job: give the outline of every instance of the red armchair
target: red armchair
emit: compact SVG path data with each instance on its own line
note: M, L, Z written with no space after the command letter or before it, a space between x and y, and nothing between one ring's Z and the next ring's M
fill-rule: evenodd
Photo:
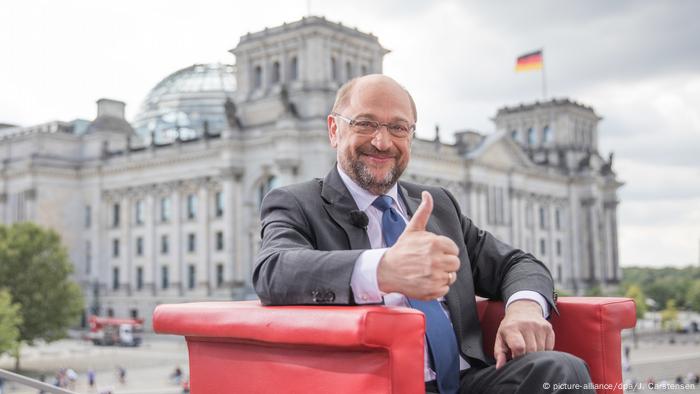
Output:
M424 315L409 308L303 306L263 307L256 301L240 302L213 302L159 305L153 315L154 330L159 333L186 336L189 352L191 389L194 394L240 393L424 393L423 372ZM600 385L597 393L621 393L621 346L620 331L635 325L635 308L633 300L622 298L598 298L562 297L557 304L562 315L551 318L556 335L556 349L577 355L589 364L593 382ZM484 349L491 355L497 327L504 313L502 303L482 300L477 303L484 333Z

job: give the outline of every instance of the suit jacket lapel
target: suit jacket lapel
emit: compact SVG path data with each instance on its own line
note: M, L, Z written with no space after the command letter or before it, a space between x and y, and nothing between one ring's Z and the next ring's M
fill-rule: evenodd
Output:
M324 208L331 217L345 232L348 238L350 249L371 249L371 245L367 234L366 229L356 226L350 222L350 212L358 209L357 205L339 175L336 166L327 175L323 182L321 193L323 200Z
M466 300L467 296L460 290L466 289L463 283L463 276L458 273L456 281L450 288L449 292L445 296L453 325L458 337L461 342L462 323L462 315L461 298ZM417 209L421 202L421 195L416 196L409 194L406 188L399 181L399 191L404 200L409 216L412 216ZM432 214L427 225L426 230L436 234L443 234L436 223L437 219ZM462 266L460 266L460 271L464 270L465 260L461 259Z

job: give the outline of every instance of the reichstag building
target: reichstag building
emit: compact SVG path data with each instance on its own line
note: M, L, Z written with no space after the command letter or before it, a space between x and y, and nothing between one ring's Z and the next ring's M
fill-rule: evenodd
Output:
M375 36L318 17L307 18L242 36L234 49L235 65L197 64L172 73L155 86L147 95L133 121L125 119L125 103L108 99L98 99L95 120L56 121L28 127L0 125L0 157L2 161L0 220L4 223L31 221L58 230L75 266L75 279L82 285L86 299L86 314L149 317L157 303L255 298L251 283L252 264L259 245L259 206L264 194L275 187L323 176L335 163L335 152L329 145L325 123L338 87L350 78L369 73L381 73L385 50ZM494 132L459 131L453 144L442 143L439 138L414 140L412 160L403 179L449 188L475 223L498 237L539 257L550 268L558 289L580 295L592 287L616 285L620 278L617 232L617 191L622 185L612 168L612 156L603 159L598 151L598 116L592 108L565 98L499 108L493 117Z

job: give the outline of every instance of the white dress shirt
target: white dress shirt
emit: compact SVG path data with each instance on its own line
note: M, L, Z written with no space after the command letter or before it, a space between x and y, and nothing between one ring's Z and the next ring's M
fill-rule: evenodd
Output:
M365 212L368 217L367 234L372 248L363 252L356 261L351 280L351 285L356 303L361 304L379 303L383 300L385 305L410 307L406 297L400 293L384 293L379 289L377 279L377 268L380 261L387 248L382 235L381 223L383 212L371 204L378 196L367 191L352 180L338 165L337 167L340 177L351 194L359 210ZM539 293L532 291L518 291L507 300L506 307L511 303L519 299L528 299L538 302L547 317L549 313L549 307L544 297ZM398 196L398 188L396 183L386 194L392 198L392 206L407 223L408 217L402 201ZM424 381L435 380L436 374L430 367L428 350L426 341L424 355ZM470 367L467 361L460 354L460 370L464 370ZM449 319L449 312L441 302L444 311ZM440 297L438 301L443 301L445 297Z

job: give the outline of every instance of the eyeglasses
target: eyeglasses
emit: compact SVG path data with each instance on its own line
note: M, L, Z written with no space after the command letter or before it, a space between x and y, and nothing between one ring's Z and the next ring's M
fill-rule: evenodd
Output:
M352 131L358 134L367 136L372 135L383 126L386 126L387 130L393 137L402 139L411 136L415 129L415 124L409 124L403 121L388 123L382 123L375 121L363 119L353 119L346 117L334 112L330 115L342 119L348 123Z

